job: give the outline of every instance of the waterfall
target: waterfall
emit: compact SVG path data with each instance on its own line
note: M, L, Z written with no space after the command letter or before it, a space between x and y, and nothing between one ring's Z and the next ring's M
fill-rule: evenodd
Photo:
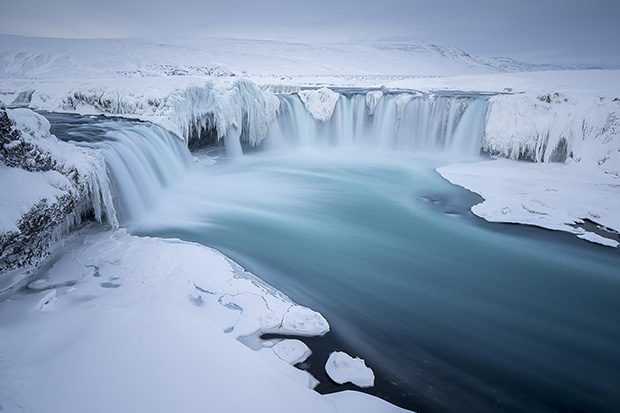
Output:
M130 221L146 212L155 202L161 194L163 189L180 179L189 167L191 160L189 153L181 141L164 129L154 125L141 125L137 124L127 128L108 131L105 135L116 142L112 145L106 145L102 148L116 193L120 219L124 221Z
M296 94L278 96L280 104L276 118L270 123L265 140L254 139L254 143L268 149L308 147L374 148L403 151L434 151L451 152L466 155L479 155L487 106L487 98L482 96L423 94L410 92L388 93L372 91L336 95L337 100L330 117L323 121L317 120ZM75 120L68 116L61 121L71 125L64 130L55 122L55 133L62 139L100 150L105 158L115 197L114 202L120 222L125 224L142 216L155 204L163 189L183 177L192 161L185 143L166 130L156 125L124 120ZM241 141L253 143L251 133L243 122L230 126L223 137L227 156L233 158L243 155ZM255 116L245 123L264 121Z
M297 95L281 95L279 113L268 132L264 144L269 147L299 147L312 146L316 147L335 146L344 147L353 146L412 151L446 151L468 155L475 155L479 154L484 128L488 97L480 96L403 93L389 93L378 95L366 96L374 92L340 95L330 119L323 121L316 120L306 108Z
M166 188L183 177L192 163L191 156L185 144L174 135L157 125L123 120L101 120L81 118L70 115L54 115L53 130L57 137L75 144L99 150L104 157L114 196L114 202L119 220L124 224L139 218L153 206Z

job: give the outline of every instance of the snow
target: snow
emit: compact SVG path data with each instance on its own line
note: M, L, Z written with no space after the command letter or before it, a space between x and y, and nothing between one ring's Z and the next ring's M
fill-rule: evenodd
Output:
M194 39L48 39L1 35L0 40L0 56L4 63L3 71L10 77L45 77L63 78L73 74L90 77L97 77L111 73L116 77L145 77L160 76L175 77L200 75L205 76L223 77L247 75L309 76L326 75L436 75L487 73L507 70L506 62L502 61L497 64L491 59L482 59L472 56L457 48L446 45L408 42L382 42L335 44L306 44L289 42L243 39L212 38ZM517 61L508 71L523 69ZM93 49L98 51L96 55L91 54ZM526 69L543 69L531 66Z
M366 104L367 110L369 115L373 115L377 106L378 103L383 96L383 91L374 90L373 91L369 91L366 95Z
M343 391L329 395L331 400L340 410L344 406L354 412L365 412L382 413L391 411L395 408L384 400L372 397L364 393L360 393L353 391ZM399 409L400 412L404 412L407 410Z
M104 161L99 153L62 142L50 133L50 125L46 118L28 109L8 109L6 112L10 120L15 123L15 129L20 130L20 139L11 142L8 146L24 143L33 147L26 166L34 171L30 174L14 171L9 168L0 168L0 181L7 190L0 193L0 205L5 205L2 215L10 218L3 218L0 232L15 229L16 220L15 213L17 209L21 215L39 201L47 197L51 201L64 193L76 194L77 188L66 179L77 172L82 184L86 185L87 205L94 210L96 220L101 222L105 219L113 226L118 226L109 182ZM43 166L35 164L38 156L54 164L55 171L36 171ZM12 181L16 174L25 179L24 184L33 185L33 194L24 194L22 181ZM59 178L60 173L64 176L64 180ZM41 190L40 195L34 192ZM47 184L49 188L43 188Z
M297 93L307 109L317 121L325 122L332 117L336 104L340 98L339 94L325 87L315 90L304 90Z
M331 353L325 367L327 373L332 380L339 384L350 382L359 387L370 387L374 386L374 374L372 370L366 366L365 361L358 357L354 358L343 352L338 351Z
M566 164L550 163L526 163L505 159L499 159L491 161L463 164L454 164L438 168L438 172L453 184L459 185L482 196L485 201L472 207L472 212L490 222L520 223L573 233L584 239L613 247L619 246L616 241L595 234L583 228L583 220L587 219L616 231L620 231L620 192L619 177L605 173L593 166L585 167L575 162Z
M0 232L14 231L19 232L17 224L24 214L41 201L45 199L52 203L61 195L69 193L70 184L65 177L56 171L36 172L29 172L20 168L10 168L0 164L0 187L3 189L0 192ZM28 191L23 189L28 187Z
M281 341L274 345L273 350L276 355L283 360L292 365L300 363L306 360L311 355L311 351L302 341L294 339L287 339Z
M506 95L494 96L490 100L485 129L485 138L482 143L482 149L492 154L512 159L526 159L538 162L563 162L569 157L579 162L595 162L605 169L606 173L620 175L620 141L617 137L620 132L620 101L616 99L597 97L585 97L575 98L556 92L537 96L525 95L510 96Z
M278 347L287 361L280 359L271 349L253 350L235 339L240 333L279 332L276 321L288 317L303 319L301 334L310 334L307 321L312 318L319 327L311 333L323 334L328 325L320 315L294 303L216 251L199 245L173 240L133 237L122 231L101 231L100 227L90 225L73 233L48 270L40 272L25 290L13 293L10 299L0 302L0 392L3 408L9 410L20 408L28 412L191 411L206 409L220 411L266 411L333 412L374 411L369 407L357 410L364 399L386 411L403 411L366 395L351 393L344 399L320 395L310 389L311 384L300 385L298 373L308 382L308 375L290 365L308 351L291 340L282 341Z

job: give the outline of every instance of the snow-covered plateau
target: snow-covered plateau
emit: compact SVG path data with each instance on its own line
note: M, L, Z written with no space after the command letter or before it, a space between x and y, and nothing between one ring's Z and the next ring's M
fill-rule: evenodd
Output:
M535 66L506 59L481 59L449 46L406 43L313 45L229 39L182 41L37 39L0 35L0 295L0 411L193 411L207 408L219 411L389 412L402 409L367 394L350 391L321 396L312 390L317 379L292 365L305 361L311 351L300 340L261 340L264 333L298 336L320 336L330 329L322 315L295 303L213 249L187 242L135 237L120 229L111 185L102 152L60 141L50 133L49 121L31 110L125 117L152 122L170 131L189 146L223 141L230 156L241 156L244 145L280 142L291 128L301 132L300 145L313 145L324 131L345 136L338 144L357 145L353 134L373 121L373 132L389 138L362 142L379 149L416 149L419 143L406 141L405 134L423 133L433 137L420 148L473 152L476 162L454 164L437 169L446 179L481 195L486 201L472 207L473 213L489 221L526 224L573 233L582 239L617 248L620 229L620 70L558 70L567 68ZM103 225L79 225L89 216ZM426 118L424 128L412 120ZM366 374L362 385L370 385Z

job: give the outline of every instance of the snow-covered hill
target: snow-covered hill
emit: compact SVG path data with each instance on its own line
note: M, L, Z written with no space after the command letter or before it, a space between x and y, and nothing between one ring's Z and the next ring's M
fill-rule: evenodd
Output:
M181 76L187 75L208 76L259 75L385 75L436 76L542 70L560 67L548 67L520 62L510 59L479 58L454 47L438 44L406 42L385 42L318 45L272 41L214 38L199 40L180 39L176 40L156 41L133 39L60 39L34 38L0 35L0 77L63 78L70 76L92 77Z

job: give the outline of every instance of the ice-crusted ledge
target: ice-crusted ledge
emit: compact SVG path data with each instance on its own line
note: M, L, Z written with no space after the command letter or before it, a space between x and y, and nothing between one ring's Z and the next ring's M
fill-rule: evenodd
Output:
M326 87L323 87L315 90L305 90L298 92L298 96L312 116L318 121L325 122L331 118L334 112L337 103L341 95Z
M0 292L10 288L25 274L20 271L14 275L10 272L26 267L34 268L42 262L48 254L54 242L82 220L83 216L92 214L98 222L108 221L114 228L118 226L104 160L98 152L74 146L60 141L49 132L49 121L28 109L0 110L0 179L2 191L0 191Z
M123 116L153 122L171 131L188 143L205 139L216 140L222 139L233 129L238 130L241 141L253 145L258 145L264 138L279 109L279 100L270 89L263 90L252 81L245 79L192 78L172 79L159 78L155 80L147 78L115 79L105 83L94 81L90 83L36 83L29 85L28 94L24 96L24 90L17 87L11 105L27 107L55 112Z
M517 160L540 162L564 162L568 160L579 162L596 162L601 170L608 174L620 176L620 99L612 97L582 96L577 97L557 92L535 94L499 95L490 97L482 147L483 151L492 155Z
M242 338L266 331L300 335L320 335L327 331L329 325L319 314L290 300L215 250L188 242L131 236L122 230L106 232L96 225L89 225L73 233L48 269L41 271L27 287L12 293L10 300L0 301L0 390L2 407L7 410L80 412L133 411L195 411L207 408L215 411L378 412L405 411L388 403L361 393L349 392L339 395L320 395L310 389L317 383L309 374L290 365L308 355L308 349L296 342L283 341L273 350L273 341L256 341L257 348L244 347ZM243 397L231 397L231 389Z
M369 115L373 115L377 106L379 102L383 96L384 95L382 91L372 90L368 92L367 93L365 97L366 101L366 105L367 111Z

